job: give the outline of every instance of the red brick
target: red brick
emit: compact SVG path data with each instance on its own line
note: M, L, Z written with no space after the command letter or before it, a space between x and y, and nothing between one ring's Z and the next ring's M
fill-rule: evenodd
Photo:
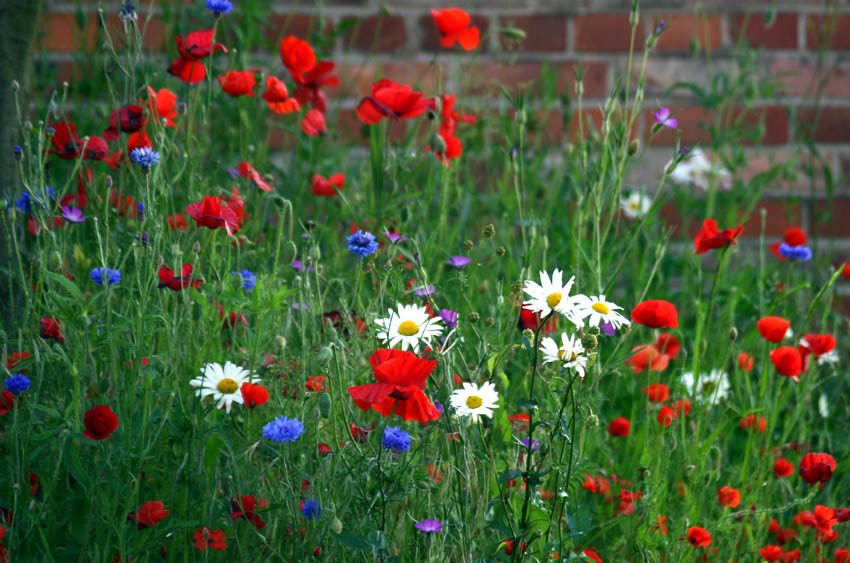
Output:
M797 120L797 139L806 139L813 135L815 142L831 143L850 142L850 107L837 107L828 106L819 108L817 116L814 108L801 108L798 113Z
M758 202L744 224L745 230L742 236L756 238L761 235L761 208L766 211L764 236L769 237L781 237L788 227L801 225L803 221L803 210L799 204L792 201L787 201L779 199L769 199Z
M447 49L440 46L440 33L430 13L420 17L419 22L423 34L422 49L429 51L444 51ZM487 34L489 26L489 21L486 16L471 14L472 25L478 27L481 40L479 47L474 52L487 51ZM460 52L464 52L462 47L456 43L455 46L448 49Z
M78 27L75 15L71 13L56 13L47 11L43 16L41 26L42 33L39 43L40 47L50 52L72 52L82 48L89 50L94 47L96 32L96 20L94 14L86 14L85 19L85 26L82 30Z
M265 40L269 41L277 47L281 39L288 36L293 35L299 38L307 40L316 32L318 23L318 18L314 16L303 14L269 14L262 25L261 32Z
M146 24L143 20L138 22L140 30L144 32L143 37L143 45L148 49L159 52L170 50L176 55L176 37L162 20L160 16L154 15ZM123 24L119 19L117 14L110 14L106 19L106 24L112 39L117 45L122 46L126 45Z
M811 15L806 19L806 44L808 49L815 50L822 46L827 49L834 50L850 50L850 15L837 16Z
M820 199L815 201L811 213L810 231L818 236L829 237L846 237L850 236L850 221L844 219L850 215L850 199L846 198L834 198L832 199Z
M516 27L526 32L526 38L520 42L500 36L500 41L503 49L525 52L563 52L567 45L567 19L563 16L552 14L545 15L505 16L500 18L500 27Z
M692 239L699 229L703 219L690 216L683 218L674 202L669 202L662 205L659 215L663 222L665 227L671 229L673 238L678 239Z
M587 14L576 16L574 20L575 50L579 52L628 52L631 34L630 16L626 14ZM640 24L635 31L635 51L642 51L644 43L644 39Z
M787 57L783 57L772 62L770 68L771 78L783 84L778 93L782 95L797 96L813 96L821 85L820 95L829 98L846 98L850 88L850 66L829 65L825 68L818 68L815 63Z
M582 128L585 139L594 130L601 138L601 134L603 123L603 113L601 109L583 109L581 112ZM579 138L579 112L573 112L570 117L568 133L568 141L573 142Z
M735 14L730 23L730 34L733 42L737 42L742 33L750 46L757 47L764 47L768 49L798 49L797 15L793 13L777 13L775 21L771 27L766 27L763 13Z
M533 86L534 95L540 95L540 79L543 66L541 62L520 62L509 64L486 62L471 66L468 71L471 77L468 93L472 95L496 95L500 90L501 85L525 87ZM563 92L575 97L575 81L574 70L579 64L584 68L583 82L584 98L603 98L607 92L606 64L602 62L586 61L580 62L566 61L549 65L549 71L556 74L555 90L559 93Z
M666 14L658 17L665 19L667 27L656 42L656 49L661 52L689 52L691 45L692 39L697 38L702 49L716 49L722 45L722 16L718 14L696 16L689 14ZM652 26L654 21L649 21L647 25Z
M679 135L680 143L690 147L696 144L707 143L712 140L708 129L714 121L713 113L707 112L700 106L672 106L668 108L678 122L678 128L674 130L668 127L662 127L651 139L650 144L654 146L674 146L677 133ZM644 118L645 124L646 138L648 139L655 122L654 114L657 108L647 111Z
M407 43L407 34L404 19L398 16L372 16L356 20L356 25L345 33L344 43L345 49L353 49L363 52L375 52L386 53L401 50ZM346 22L355 18L346 18Z
M768 145L783 144L788 143L790 132L788 113L785 108L778 106L770 106L759 108L752 108L743 116L742 123L745 129L757 127L763 120L764 128L764 133L757 143ZM739 140L740 144L751 146L756 143L746 138ZM741 116L741 110L736 110L731 118L735 121Z

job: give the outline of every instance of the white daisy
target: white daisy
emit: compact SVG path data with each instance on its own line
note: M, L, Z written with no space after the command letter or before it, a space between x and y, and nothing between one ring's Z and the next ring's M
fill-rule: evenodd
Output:
M539 312L541 317L549 315L553 310L565 316L578 327L582 328L583 324L575 317L573 300L569 295L576 277L572 276L566 284L563 283L563 271L555 269L551 277L544 271L540 271L541 285L529 279L525 281L523 290L530 298L522 303L527 309L535 313Z
M834 364L838 363L840 359L836 350L834 349L828 352L821 355L817 357L817 365Z
M627 217L631 219L641 218L648 212L651 206L651 198L644 194L645 193L635 191L630 194L628 198L621 199L621 208Z
M400 344L402 350L410 349L415 350L420 341L430 342L431 338L440 336L443 330L440 317L431 318L424 306L398 304L397 312L388 308L389 317L375 320L379 327L378 336L382 341L387 342L390 348Z
M714 164L708 160L702 150L698 148L692 148L689 153L676 167L670 175L670 179L679 184L691 184L703 190L707 189L712 178L716 178L716 185L721 189L727 190L731 188L732 180L730 172L726 168ZM671 166L672 160L667 166Z
M714 369L708 374L702 374L697 381L694 377L693 373L689 372L683 373L680 380L685 387L689 395L702 399L707 400L710 405L715 405L728 396L730 389L730 385L728 379L728 375L720 370Z
M589 319L587 322L589 326L599 326L601 322L609 323L616 331L623 325L629 325L630 321L616 311L623 308L614 303L606 300L605 295L593 296L577 295L574 297L576 310L576 314L581 320Z
M585 350L578 336L562 333L561 338L562 344L560 348L554 339L547 337L542 340L540 349L543 353L543 363L562 362L562 368L572 368L578 373L581 378L585 378L585 372L588 358L585 354Z
M494 409L498 408L497 401L500 399L493 383L485 383L480 387L473 383L463 382L463 389L457 389L450 395L450 404L458 416L471 416L473 421L477 421L479 417L483 415L492 418Z
M233 402L244 403L241 391L242 383L252 381L252 373L228 361L222 366L217 363L208 363L200 370L203 375L190 381L190 386L198 388L197 395L202 399L210 395L217 402L216 409L224 406L228 414Z

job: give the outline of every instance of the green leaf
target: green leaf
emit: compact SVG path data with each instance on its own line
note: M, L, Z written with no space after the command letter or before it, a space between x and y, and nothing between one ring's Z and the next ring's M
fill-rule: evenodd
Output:
M47 279L57 283L62 286L81 304L84 302L83 296L78 287L73 282L62 276L53 272L45 272L46 277Z
M365 538L348 534L340 534L338 535L332 534L334 538L342 544L353 549L368 550L372 550L372 543Z
M204 459L204 468L207 474L209 474L214 466L215 466L218 455L224 443L222 439L217 435L213 433L207 441L205 448Z

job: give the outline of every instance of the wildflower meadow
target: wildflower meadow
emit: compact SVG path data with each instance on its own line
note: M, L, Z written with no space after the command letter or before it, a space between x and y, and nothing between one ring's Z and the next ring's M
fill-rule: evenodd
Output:
M764 70L761 50L742 40L731 43L724 64L714 66L710 47L692 40L699 79L675 84L713 111L696 143L683 142L684 116L666 95L648 95L647 72L665 35L682 33L676 22L628 1L623 68L613 69L599 104L584 105L589 65L545 68L532 83L507 80L485 92L475 75L481 54L503 48L508 65L522 65L521 45L545 41L508 22L484 27L462 3L423 10L423 29L436 39L418 74L361 60L356 80L336 60L357 32L347 20L326 21L323 2L308 7L316 25L269 39L256 32L271 9L268 0L96 3L97 43L73 55L90 72L73 83L2 84L15 98L14 131L13 172L1 185L3 331L0 335L0 562L353 561L801 562L850 563L850 447L845 300L839 289L850 274L840 249L824 242L810 223L791 221L778 237L765 230L773 212L757 206L767 191L796 181L831 194L836 184L815 144L802 142L751 171L754 150L770 156L761 104L779 97L778 76ZM167 48L159 53L147 43L155 15ZM554 123L570 137L563 147L547 137ZM662 162L649 156L661 137L669 138ZM379 28L372 41L378 46L393 30Z

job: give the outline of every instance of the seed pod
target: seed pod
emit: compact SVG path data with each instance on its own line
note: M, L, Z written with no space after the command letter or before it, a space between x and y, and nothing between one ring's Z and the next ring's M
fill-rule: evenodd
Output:
M321 393L319 397L319 410L322 417L327 419L330 415L331 407L331 399L329 393Z
M634 139L629 143L628 148L628 152L629 156L631 156L635 155L638 151L640 147L640 140L638 139Z
M598 344L598 341L596 336L592 334L586 334L581 340L582 344L586 351L591 351L597 348Z
M733 341L737 340L738 335L738 331L736 327L732 326L729 330L728 335L729 340L735 342Z
M319 351L317 357L318 362L323 365L327 365L331 361L332 357L332 351L330 347L324 345Z
M342 522L338 519L339 518L334 517L330 525L331 530L336 534L340 534L343 528Z

